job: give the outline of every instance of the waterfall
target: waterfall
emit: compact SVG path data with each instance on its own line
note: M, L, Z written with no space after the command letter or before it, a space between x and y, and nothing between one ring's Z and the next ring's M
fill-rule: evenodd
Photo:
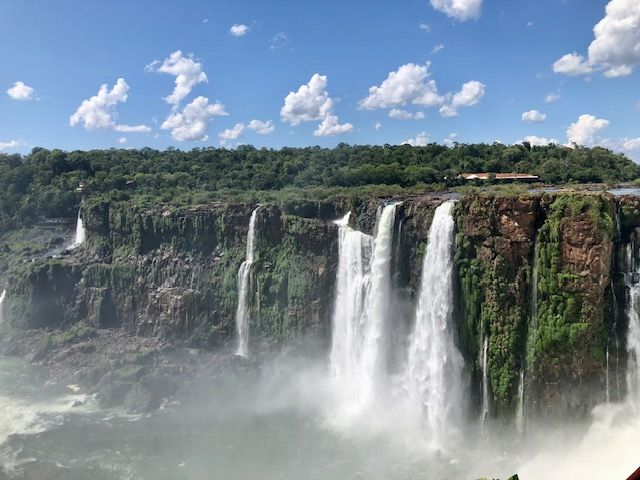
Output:
M0 295L0 325L3 323L4 319L4 312L3 305L6 295L6 289L4 289Z
M519 375L518 392L516 411L515 422L517 432L523 433L525 425L525 411L524 406L525 384L524 386L525 375L524 368L522 368Z
M74 241L68 249L73 249L77 248L84 242L85 238L85 230L82 219L81 214L81 210L79 210L77 218L75 234Z
M349 215L336 222L339 226L339 260L333 318L333 333L330 363L340 400L340 416L352 417L361 414L364 408L376 399L376 391L386 366L387 319L391 289L391 263L396 204L385 205L378 213L375 238L352 229L348 225Z
M368 263L374 238L348 227L350 212L342 219L335 222L339 227L339 259L336 284L336 295L333 314L333 324L332 345L330 361L333 376L339 378L356 378L358 374L359 355L361 348L363 334L361 321L363 313L366 288L368 280Z
M489 411L489 395L488 372L488 337L483 332L482 351L482 363L481 367L482 371L482 401L481 420L481 424L484 425L488 419Z
M629 327L628 325L627 350L628 354L627 367L627 381L628 399L633 403L640 404L640 283L635 282L630 287Z
M453 421L460 415L456 408L461 405L462 393L461 377L462 373L462 357L455 344L453 326L453 256L454 222L452 215L453 201L447 201L436 209L428 237L427 249L424 257L420 289L414 330L411 337L405 379L410 401L422 409L432 441L437 445L441 445L446 433L451 433Z
M237 355L244 357L248 356L249 348L249 299L250 277L251 268L254 261L254 250L255 228L258 208L254 209L250 217L247 240L245 261L241 265L238 271L237 279L238 293L238 303L236 315L236 329L238 340Z

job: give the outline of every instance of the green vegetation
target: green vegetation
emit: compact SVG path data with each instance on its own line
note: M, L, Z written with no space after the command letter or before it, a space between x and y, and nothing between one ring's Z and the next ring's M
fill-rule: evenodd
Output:
M80 181L86 181L91 196L111 200L134 200L138 206L151 206L163 203L178 205L200 204L215 199L281 201L290 198L322 198L349 191L371 192L380 195L411 191L439 190L460 184L456 177L459 173L473 171L506 172L526 172L539 175L542 181L550 183L631 181L640 177L640 167L624 156L599 147L591 149L572 149L560 146L533 147L528 144L509 146L496 143L448 147L434 144L422 147L401 146L352 146L341 144L332 150L314 147L273 150L242 146L235 150L204 148L187 152L171 149L162 152L150 149L133 150L53 151L37 148L27 155L0 155L0 230L21 224L26 225L43 218L74 216L80 200L75 191Z

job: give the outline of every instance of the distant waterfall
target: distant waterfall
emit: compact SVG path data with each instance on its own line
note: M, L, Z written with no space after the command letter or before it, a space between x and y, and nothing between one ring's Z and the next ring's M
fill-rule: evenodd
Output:
M637 282L630 285L630 296L629 321L627 343L628 358L627 362L627 377L628 399L632 402L640 405L640 283Z
M524 368L522 368L519 375L518 392L516 410L515 420L516 430L521 433L525 432L524 431L525 425L525 411L524 407L525 401L525 384L524 386L525 375Z
M4 320L4 308L3 306L6 295L6 289L4 289L0 295L0 324L2 324Z
M410 341L408 360L405 381L411 401L420 405L423 411L432 440L437 444L441 443L455 418L462 399L461 375L463 363L462 357L454 343L453 318L453 256L454 222L452 215L453 202L449 201L439 206L436 210L429 233L426 253L424 258L420 290L416 314L416 322Z
M81 211L79 209L78 213L76 225L75 235L73 244L68 248L74 249L80 246L85 240L85 230L82 219L81 215Z
M333 320L333 332L330 362L334 380L338 382L338 389L343 401L341 408L349 415L361 413L363 407L375 398L375 389L383 372L387 337L386 326L391 293L391 264L394 224L397 204L390 204L383 207L378 217L375 238L352 229L348 225L349 214L336 223L340 226L339 239L339 259Z
M241 265L238 271L237 279L238 293L238 302L236 316L236 329L238 340L237 355L244 357L248 356L249 348L249 299L250 277L251 268L254 261L254 250L255 228L258 208L254 209L250 217L247 240L245 261Z
M481 421L482 426L487 422L489 414L489 392L488 369L488 337L483 333L482 350L482 363L481 367L482 377L482 398Z

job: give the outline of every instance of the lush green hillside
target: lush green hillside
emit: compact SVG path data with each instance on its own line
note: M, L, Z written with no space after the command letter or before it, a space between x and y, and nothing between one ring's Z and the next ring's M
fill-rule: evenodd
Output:
M171 149L162 152L150 149L134 150L103 150L66 152L36 148L28 155L0 155L0 228L17 223L27 224L42 217L73 216L78 206L79 198L75 191L80 180L87 180L91 192L126 200L134 194L141 203L170 202L192 203L217 198L260 198L255 192L276 192L285 189L306 189L308 195L322 196L341 190L375 185L376 192L384 192L383 185L401 188L435 189L456 185L456 176L464 171L523 172L537 174L547 183L632 181L640 177L640 167L624 156L602 148L572 149L560 146L532 147L528 144L509 146L497 144L457 145L450 147L433 144L424 147L398 146L350 146L342 144L332 150L314 147L271 150L242 146L235 150L204 148L187 152ZM136 190L126 189L126 181L136 181Z

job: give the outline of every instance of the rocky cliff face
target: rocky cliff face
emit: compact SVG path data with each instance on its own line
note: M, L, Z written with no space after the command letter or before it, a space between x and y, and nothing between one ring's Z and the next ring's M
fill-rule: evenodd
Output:
M624 378L627 294L625 275L629 268L627 258L640 223L640 200L635 197L615 198L605 194L556 194L534 195L476 195L459 198L456 208L457 318L460 343L474 387L473 395L478 401L483 338L487 340L492 415L509 419L516 409L520 371L525 373L527 410L536 415L584 415L609 394L612 399L624 395L624 387L605 378ZM143 211L126 204L91 203L82 210L88 240L76 254L25 264L11 283L6 306L7 319L14 327L65 329L80 322L97 328L120 328L132 334L165 339L193 346L218 349L235 341L235 312L237 305L237 270L244 259L249 218L255 205L221 203L186 209L155 208ZM329 345L338 252L337 227L330 221L350 210L352 226L373 235L380 201L375 198L344 198L325 202L303 201L280 205L263 205L257 213L255 261L250 276L251 340L254 346L282 344L302 335L313 335ZM398 198L392 265L394 290L392 336L393 352L403 352L411 325L424 254L434 210L445 198L436 196ZM404 360L400 354L391 357L391 369L398 368ZM607 352L617 361L607 363Z

